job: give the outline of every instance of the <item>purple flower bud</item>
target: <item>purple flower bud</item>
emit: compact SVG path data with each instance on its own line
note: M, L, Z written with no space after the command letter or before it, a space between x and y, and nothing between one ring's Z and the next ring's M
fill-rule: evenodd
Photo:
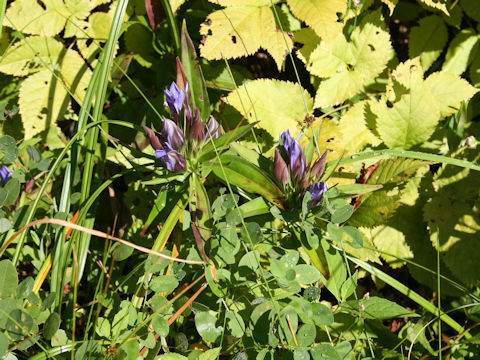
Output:
M4 166L2 166L2 168L0 170L0 178L3 185L7 185L6 184L12 177L12 173L13 172L9 171L8 167Z
M288 130L282 134L281 138L284 148L289 159L289 164L290 170L294 178L298 179L302 179L304 175L306 168L306 159L303 148L298 141L293 138L290 134L289 130Z
M176 83L172 82L170 89L165 89L166 100L166 104L170 107L170 112L175 121L178 121L181 110L186 96L184 91L179 89Z
M143 128L145 132L149 138L150 142L152 146L155 150L163 149L163 147L161 144L160 135L151 129L144 125L142 125Z
M184 170L186 169L186 162L184 157L180 153L175 150L166 142L166 149L156 150L156 158L162 160L165 164L168 170L174 172Z
M283 186L290 181L290 176L289 172L288 167L281 155L278 149L275 150L274 167L274 173L276 178Z
M310 181L316 182L316 181L320 180L320 179L324 173L326 165L326 162L328 150L321 156L321 157L312 167L310 171Z
M162 136L165 141L175 150L180 148L184 144L185 140L184 135L181 129L177 126L175 122L169 119L162 119L163 123Z
M319 182L321 183L316 183L309 186L306 190L310 192L312 201L312 208L314 208L322 203L324 194L328 189L328 185L324 182Z
M212 139L216 139L222 135L220 125L213 116L210 116L207 122L206 127L206 135L205 133L206 138L212 137Z
M193 140L200 142L204 140L205 138L205 128L202 122L201 116L200 112L198 108L195 108L195 114L193 118L193 121L192 126L190 130L190 138Z

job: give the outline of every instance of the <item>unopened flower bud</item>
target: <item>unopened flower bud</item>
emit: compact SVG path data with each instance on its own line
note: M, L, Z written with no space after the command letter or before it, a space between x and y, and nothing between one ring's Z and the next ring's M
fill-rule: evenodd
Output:
M311 185L306 189L310 192L311 196L312 204L312 208L314 208L322 203L324 194L327 192L328 188L327 184L324 182L319 182L321 183L316 183L312 185Z
M194 114L192 126L190 130L190 138L193 140L200 142L204 140L205 138L205 128L202 122L201 116L200 112L198 108L195 108L195 112Z
M274 167L274 174L277 180L283 185L284 185L290 181L290 176L288 167L286 163L282 157L278 149L275 150Z
M168 105L172 116L175 121L179 121L179 116L186 97L184 91L178 88L177 84L173 81L170 88L165 90L166 101L166 105Z
M163 149L163 147L161 144L160 135L148 127L144 125L142 125L143 128L146 134L149 138L151 144L154 149L157 150Z
M328 151L325 151L325 152L321 157L312 167L310 171L310 177L311 181L315 182L321 179L322 175L323 175L325 170L326 164L327 155Z

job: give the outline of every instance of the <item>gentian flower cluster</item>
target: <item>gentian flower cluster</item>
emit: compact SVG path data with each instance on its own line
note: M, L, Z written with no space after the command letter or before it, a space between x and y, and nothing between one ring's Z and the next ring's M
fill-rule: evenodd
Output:
M211 138L215 139L221 135L221 129L219 124L212 115L210 116L205 126L202 121L200 111L193 105L193 112L189 102L189 95L188 82L184 82L185 88L180 88L176 82L172 82L171 87L165 90L165 105L169 107L172 119L162 118L162 129L160 134L147 127L143 126L152 146L156 151L155 156L163 162L169 171L174 172L186 170L187 166L185 155L190 152L196 152L203 143Z
M12 172L6 166L2 166L2 167L0 170L0 179L2 183L3 186L5 186L8 181L12 178Z
M324 194L328 189L326 182L319 182L325 170L327 152L324 153L318 161L314 163L312 167L308 166L304 151L298 139L294 139L288 130L281 135L281 140L275 152L274 165L274 173L276 178L282 185L288 196L289 192L303 197L306 191L310 192L312 201L312 209L322 203Z

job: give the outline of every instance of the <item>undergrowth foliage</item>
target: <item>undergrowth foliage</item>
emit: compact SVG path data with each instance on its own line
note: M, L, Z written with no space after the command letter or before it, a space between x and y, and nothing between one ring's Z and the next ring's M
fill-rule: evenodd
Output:
M479 335L480 274L478 162L480 61L480 7L472 0L47 0L10 0L4 5L0 46L0 257L0 358L5 359L236 359L277 359L314 360L435 358L472 359L480 354Z

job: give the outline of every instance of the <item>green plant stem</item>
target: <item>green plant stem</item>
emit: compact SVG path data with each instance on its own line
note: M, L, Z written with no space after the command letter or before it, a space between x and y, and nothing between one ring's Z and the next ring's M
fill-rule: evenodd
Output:
M179 28L178 27L175 16L171 7L169 0L161 0L161 2L166 14L167 20L169 24L174 39L176 54L180 55L181 44Z
M313 264L321 273L327 280L330 277L328 268L328 264L325 256L323 252L323 249L320 244L318 249L313 249L307 244L306 244L298 227L294 225L292 228L295 235L300 243L302 247L308 255Z
M351 256L347 256L348 259L370 273L394 288L401 293L405 295L435 316L439 316L442 321L460 334L464 333L466 339L471 339L472 335L462 326L444 312L442 312L434 305L417 293L413 291L397 280L371 265L361 260Z

